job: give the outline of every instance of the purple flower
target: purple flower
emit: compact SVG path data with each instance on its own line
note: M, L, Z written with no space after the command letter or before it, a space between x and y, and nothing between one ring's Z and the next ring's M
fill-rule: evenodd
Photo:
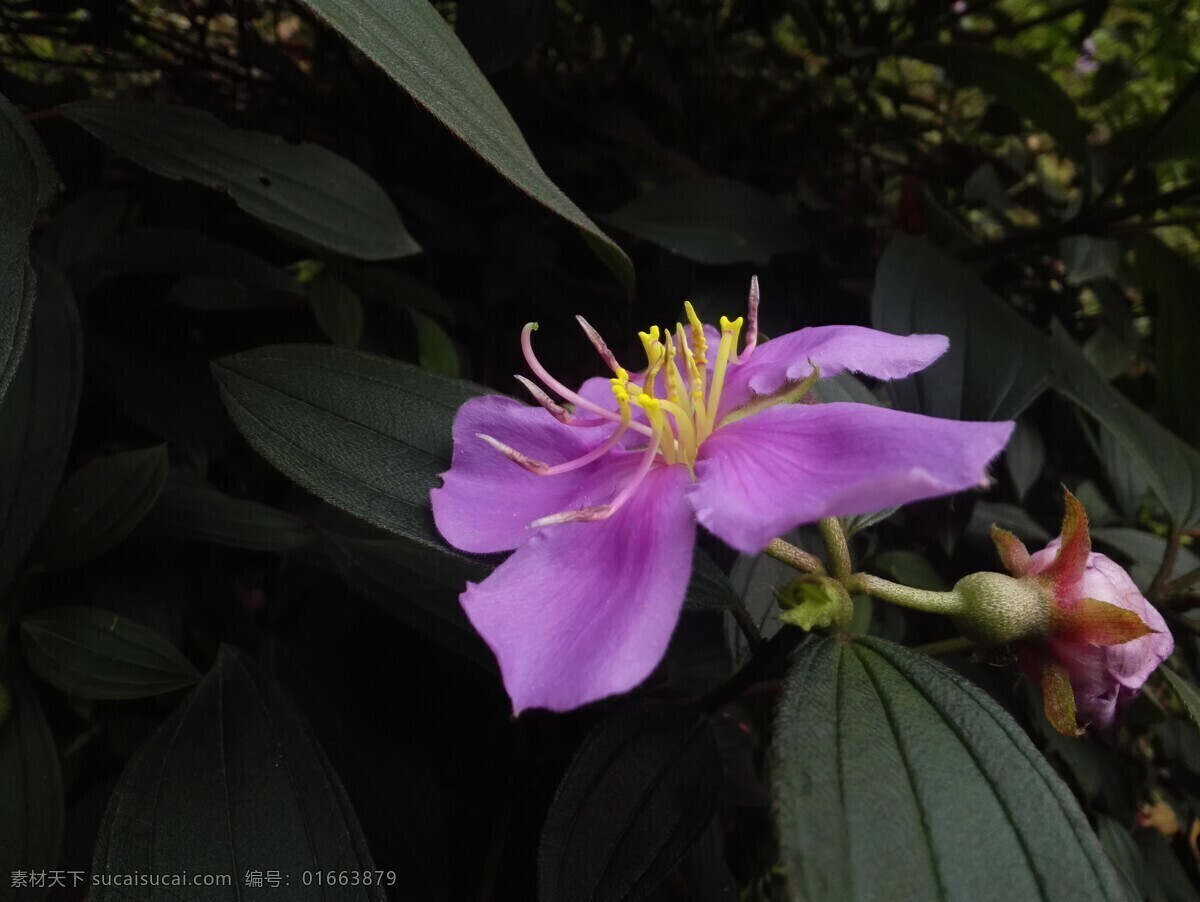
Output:
M1064 735L1080 734L1077 722L1102 730L1110 729L1156 668L1171 655L1174 645L1172 636L1160 613L1144 598L1126 571L1103 554L1092 552L1086 514L1081 504L1070 492L1065 492L1066 508L1061 535L1040 551L1031 556L1017 537L995 528L992 534L1007 568L1016 576L1040 586L1049 603L1049 620L1042 637L1032 637L1013 645L1021 668L1042 687L1046 717Z
M526 361L545 387L575 407L571 414L531 381L518 376L539 402L538 408L493 395L463 404L455 420L452 466L431 496L436 525L448 543L466 552L516 551L480 584L468 584L460 600L471 622L495 653L516 712L533 706L563 711L634 687L650 674L665 653L688 584L697 523L741 552L756 553L782 532L819 518L860 514L982 485L985 465L1004 447L1014 424L950 421L856 403L799 404L818 377L853 371L888 380L924 369L947 349L947 338L935 335L898 336L854 326L817 327L782 335L756 348L758 285L752 284L745 347L736 353L743 320L721 319L721 330L702 325L688 303L689 326L640 333L647 360L644 372L630 376L587 322L579 321L614 377L589 379L576 393L552 378L533 354L530 323L521 335Z

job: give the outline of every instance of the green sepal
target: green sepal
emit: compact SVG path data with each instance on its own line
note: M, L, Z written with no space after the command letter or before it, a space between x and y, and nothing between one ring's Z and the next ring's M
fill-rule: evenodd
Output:
M782 590L776 592L781 609L779 620L807 631L828 628L836 628L850 622L854 615L854 606L848 591L839 581L828 576L808 575L795 579Z

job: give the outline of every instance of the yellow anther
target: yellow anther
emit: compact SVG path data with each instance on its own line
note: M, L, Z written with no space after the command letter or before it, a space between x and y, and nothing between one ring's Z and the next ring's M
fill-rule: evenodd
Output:
M655 389L654 383L666 357L666 351L662 344L655 340L653 344L648 347L647 354L650 359L650 363L643 380L643 390L649 397L654 397ZM653 331L657 334L657 326Z
M630 401L630 395L624 383L617 379L611 379L613 396L622 408L627 407Z
M676 349L669 331L664 330L666 360L665 379L667 386L667 399L673 403L678 403L681 397L682 383L682 378L675 361Z
M623 384L627 383L629 378L628 372L622 367L618 367L616 371L616 378Z
M704 333L703 324L689 301L685 301L684 306L686 315L689 321L692 333L692 341L695 359L701 366L705 365L707 361L706 357L707 343Z
M658 343L660 335L658 326L651 326L648 331L638 333L647 357L648 364L652 365L654 361L653 350L654 346Z
M728 332L732 332L733 336L733 342L735 346L744 322L743 317L739 316L736 320L730 321L726 316L722 316L720 320L720 327L722 334Z
M693 354L687 342L684 327L678 322L675 329L679 346L681 348L686 370L689 380L689 393L695 407L699 410L704 396L704 379L700 372Z

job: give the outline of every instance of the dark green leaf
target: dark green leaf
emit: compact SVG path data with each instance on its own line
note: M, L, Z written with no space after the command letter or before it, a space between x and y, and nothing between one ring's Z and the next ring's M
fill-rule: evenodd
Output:
M171 468L157 502L143 521L143 529L177 538L251 550L280 552L297 549L309 543L314 534L300 517L253 500L226 495L200 477L185 470Z
M7 888L14 871L46 871L59 867L59 856L64 823L64 795L57 748L33 689L24 678L12 682L14 710L8 723L0 727L0 810L5 814L0 820L0 873ZM46 896L35 891L21 898L35 899Z
M158 633L109 611L75 606L65 606L46 610L24 618L20 622L24 651L31 670L63 692L84 699L136 699L165 693L193 684L199 677L197 670L180 652Z
M350 286L326 270L305 286L309 308L322 331L339 347L355 348L361 340L364 322L364 314L360 299Z
M667 185L644 194L603 218L619 228L691 260L711 264L725 264L747 260L766 264L773 255L801 249L809 243L808 237L796 219L777 200L746 184L722 178L704 177Z
M491 572L495 559L470 556L445 546L433 548L408 539L369 539L324 533L322 551L346 583L388 612L443 645L460 653L486 668L495 670L494 656L475 632L458 602L458 596L467 581L479 582Z
M1005 450L1005 461L1019 500L1023 500L1026 494L1041 473L1046 461L1046 449L1040 433L1028 420L1023 418L1019 420Z
M980 689L932 659L879 639L857 639L812 639L798 652L784 688L773 747L776 807L782 853L795 898L814 899L1125 900L1123 885L1071 793L1014 721Z
M1198 902L1200 894L1179 861L1166 839L1154 830L1139 830L1135 838L1142 851L1146 866L1145 872L1149 886L1148 897L1152 902Z
M256 218L340 253L371 261L415 254L421 250L407 232L391 200L373 180L353 163L322 147L308 143L290 145L278 137L259 132L231 129L204 111L174 105L92 100L68 103L59 112L122 155L156 173L172 179L188 179L227 193L240 207Z
M633 267L627 256L544 173L507 109L446 22L428 0L305 0L306 4L376 64L416 100L497 171L533 199L581 229L585 239L629 292L633 287Z
M198 232L180 228L144 227L127 232L83 259L72 271L72 281L82 297L107 279L130 273L183 277L168 296L169 300L182 306L206 310L239 310L262 306L274 306L299 303L300 288L287 273L243 249L217 242Z
M1167 667L1161 667L1159 671L1175 692L1187 713L1197 727L1200 728L1200 690L1190 682Z
M947 335L951 347L935 364L913 377L888 384L900 408L939 417L974 420L1012 419L1032 403L1050 383L1050 359L1045 336L1028 323L969 270L929 244L901 233L896 235L880 260L870 306L873 326L894 334L931 333Z
M117 453L91 461L72 473L59 490L46 523L38 565L46 570L61 569L77 566L102 555L125 539L137 526L154 505L166 481L168 465L167 446L159 445L151 448Z
M1054 138L1064 154L1081 163L1088 160L1087 129L1078 115L1075 104L1054 79L1030 60L999 51L983 43L948 43L904 48L903 54L940 67L959 85L977 87L1013 109Z
M419 362L422 367L436 374L453 378L461 375L458 353L450 337L437 321L410 306L409 311L415 327Z
M1133 465L1144 478L1176 526L1185 529L1200 523L1200 454L1150 416L1138 408L1098 374L1056 320L1052 324L1051 340L1054 356L1056 389L1083 409L1100 423L1129 455Z
M686 707L646 702L625 706L599 725L583 742L561 783L544 825L539 853L538 880L540 902L621 902L645 898L667 875L709 823L715 810L722 766L713 732L707 721Z
M445 548L433 527L428 495L449 463L452 420L459 406L482 390L469 384L436 376L416 367L377 356L331 347L294 345L262 348L214 361L213 367L225 404L237 427L256 450L291 479L330 504L382 528L433 548Z
M995 525L1012 532L1026 542L1048 542L1052 537L1048 531L1022 508L1009 503L978 500L972 508L971 517L966 529L967 533L986 540L990 546L990 527Z
M1200 441L1200 405L1196 404L1195 388L1200 382L1200 304L1195 289L1200 282L1200 271L1187 259L1151 234L1139 234L1133 240L1138 277L1143 287L1154 290L1157 300L1157 317L1155 323L1158 408L1164 424L1194 445ZM1200 95L1198 95L1198 114L1200 114Z
M303 882L305 872L367 872L375 868L357 819L341 783L292 701L258 665L225 645L215 665L188 700L169 717L129 763L110 800L93 856L93 874L229 874L231 885L205 889L205 902L247 899L243 876L247 870L277 870L290 879L284 896L294 901L385 900L384 888ZM101 887L92 891L93 902L179 902L177 886L136 888Z
M684 601L684 609L692 611L721 611L729 607L735 597L735 593L729 578L717 565L709 554L702 549L696 548L693 557L692 573Z
M0 94L0 173L4 173L0 194L0 402L4 399L14 377L26 344L36 292L36 274L28 264L30 237L37 212L52 201L58 189L58 177L39 139L20 112Z
M1115 865L1126 884L1127 894L1130 898L1145 899L1147 894L1145 890L1144 863L1142 853L1128 830L1112 818L1105 815L1097 815L1097 831L1103 848Z
M943 591L949 588L940 575L924 556L908 550L889 550L878 555L874 560L871 569L902 584L916 588L934 591Z
M1151 582L1162 562L1166 549L1166 538L1141 530L1125 527L1096 527L1091 530L1093 543L1107 549L1114 550L1129 561L1129 573L1142 591L1148 591ZM1200 566L1200 556L1185 546L1177 551L1175 565L1169 578L1176 578Z
M29 346L11 388L0 409L0 594L6 589L52 505L70 447L80 395L82 370L80 325L70 289L60 273L39 264L39 302L35 313Z

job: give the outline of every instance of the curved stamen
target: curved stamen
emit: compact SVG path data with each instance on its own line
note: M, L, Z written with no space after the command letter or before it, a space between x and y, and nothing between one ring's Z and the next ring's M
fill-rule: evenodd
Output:
M550 468L548 464L528 456L489 435L482 433L476 433L476 437L482 440L494 449L509 459L530 471L542 475L548 475Z
M722 333L704 416L704 422L699 439L701 442L711 434L714 427L730 357L743 321L741 317L731 322L723 316L720 322Z
M528 528L534 528L576 522L590 522L604 520L616 513L632 496L651 469L657 454L660 434L656 433L651 440L638 466L630 480L607 504L582 508L577 510L565 511L540 518L530 524Z
M627 373L621 368L614 355L597 331L586 320L583 316L577 314L576 319L606 365L611 369L618 378L627 378Z
M523 354L530 368L544 384L565 400L575 404L579 408L588 410L612 422L620 422L619 415L589 401L560 383L540 364L533 352L530 335L537 327L537 323L527 323L522 331L521 342ZM652 430L640 423L631 423L629 428L646 435L650 435Z
M745 346L740 354L734 354L733 362L740 365L746 362L753 353L757 343L758 331L758 310L760 299L760 294L757 276L753 275L751 279L747 306Z
M588 428L599 426L609 425L611 421L601 417L584 419L576 417L560 405L555 402L535 383L521 375L513 376L526 388L538 403L560 422L568 426Z

